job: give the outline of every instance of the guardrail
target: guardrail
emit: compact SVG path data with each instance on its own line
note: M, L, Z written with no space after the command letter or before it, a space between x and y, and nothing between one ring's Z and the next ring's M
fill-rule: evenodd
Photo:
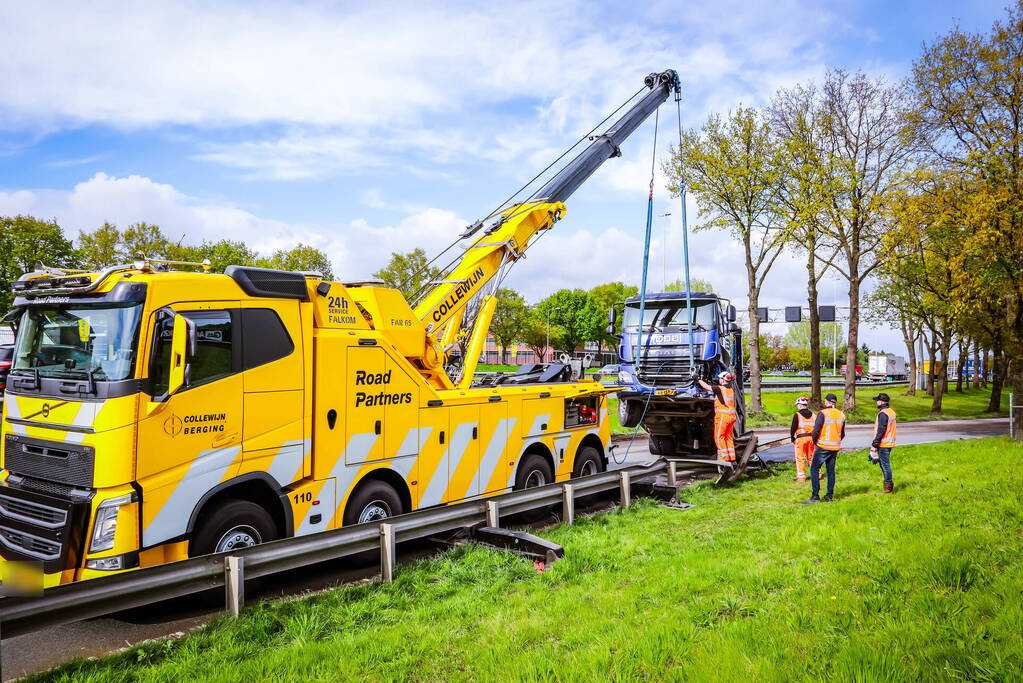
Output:
M386 581L392 580L396 544L483 524L498 526L501 517L562 504L566 523L572 523L575 499L618 489L624 506L631 500L631 483L664 473L672 477L674 467L662 460L650 465L639 465L469 502L422 510L390 518L385 523L366 523L301 537L289 538L246 548L55 587L36 597L11 597L0 599L0 637L7 638L53 626L101 616L225 586L226 610L236 615L244 602L244 581L368 551L381 551L381 577Z

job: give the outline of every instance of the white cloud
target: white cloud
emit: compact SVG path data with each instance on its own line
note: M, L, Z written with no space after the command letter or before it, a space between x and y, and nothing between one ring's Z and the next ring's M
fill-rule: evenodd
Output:
M811 70L822 61L821 34L835 25L831 14L808 3L781 1L763 9L742 2L701 5L699 11L672 3L630 9L626 17L596 3L505 3L497 13L472 4L383 3L359 8L322 3L251 6L241 2L53 3L0 4L0 25L6 47L0 58L0 127L40 132L95 123L124 129L178 125L200 128L197 158L240 172L241 177L298 181L390 166L419 174L442 173L465 158L537 168L636 90L646 71L675 66L683 77L687 121L701 119L708 103L733 107L738 98L763 99L765 83L788 82L787 75Z

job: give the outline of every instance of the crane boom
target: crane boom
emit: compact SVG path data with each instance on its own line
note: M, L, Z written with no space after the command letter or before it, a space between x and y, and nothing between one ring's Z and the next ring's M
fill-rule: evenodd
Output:
M488 283L519 258L541 232L550 228L565 214L564 202L607 160L620 155L620 144L643 123L673 91L678 91L679 79L674 69L648 75L643 81L650 90L609 128L563 168L528 201L509 207L479 235L472 242L452 269L415 307L415 315L424 322L428 333L435 334L446 328L444 340L455 338L451 326L460 325L467 305ZM472 342L466 356L461 385L468 386L489 328L495 306L488 300L496 294L498 279L481 303L471 336ZM471 237L485 227L479 221L464 232L463 237Z

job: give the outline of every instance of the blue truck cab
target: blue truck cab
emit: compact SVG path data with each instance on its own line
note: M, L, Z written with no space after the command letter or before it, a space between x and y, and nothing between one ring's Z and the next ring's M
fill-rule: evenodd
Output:
M743 362L741 330L737 324L735 307L714 293L690 292L693 325L690 331L686 292L648 294L645 298L644 321L640 326L640 298L636 296L626 299L621 307L613 307L609 316L609 331L616 328L619 314L622 322L618 348L619 366L619 420L623 427L641 426L650 434L650 451L655 454L715 458L716 454L713 438L713 395L699 387L697 379L713 385L719 372L730 371L736 378L733 383L737 406L736 437L744 433ZM693 352L690 359L690 332Z

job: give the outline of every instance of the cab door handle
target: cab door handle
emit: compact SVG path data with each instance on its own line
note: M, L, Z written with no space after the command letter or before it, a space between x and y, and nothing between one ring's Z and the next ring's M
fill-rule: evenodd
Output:
M382 430L382 424L381 420L377 420L376 419L374 428L375 432L376 435L380 435Z
M219 447L231 444L237 440L239 436L238 432L229 433L221 435L214 438L212 444L213 447Z

